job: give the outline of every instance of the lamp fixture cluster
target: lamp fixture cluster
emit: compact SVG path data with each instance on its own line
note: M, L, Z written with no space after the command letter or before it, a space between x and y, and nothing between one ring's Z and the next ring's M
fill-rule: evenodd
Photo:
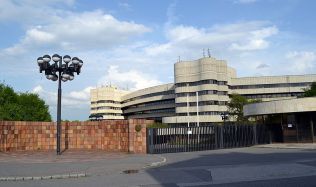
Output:
M74 73L80 74L82 65L83 65L83 61L77 57L75 57L71 58L68 54L63 57L57 54L54 54L51 58L49 55L45 55L42 57L38 57L37 60L40 69L40 73L45 72L46 78L53 81L57 81L58 77L57 72L59 72L59 77L63 82L70 81L74 79Z

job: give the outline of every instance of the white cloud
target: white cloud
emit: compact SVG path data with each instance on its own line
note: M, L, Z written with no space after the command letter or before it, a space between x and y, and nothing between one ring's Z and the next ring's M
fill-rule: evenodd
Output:
M150 29L143 25L132 22L120 21L108 14L106 14L99 10L96 11L79 13L71 13L64 17L59 17L49 24L40 26L33 27L27 30L25 35L21 41L13 46L3 50L3 53L8 54L17 54L32 50L35 50L43 48L50 48L64 50L86 50L103 49L108 48L128 42L131 38L150 31Z
M34 88L33 87L32 93L34 93L38 94L44 91L42 86L39 85L37 86Z
M94 87L88 87L80 91L73 91L69 93L69 97L80 101L84 101L85 102L90 100L90 90Z
M155 79L149 75L136 70L130 70L125 72L119 71L118 66L113 66L113 65L109 67L107 74L98 81L98 86L104 85L108 85L109 83L114 84L119 87L124 88L128 87L131 90L136 90L153 86L161 84L161 82Z
M254 21L252 22L242 22L230 24L216 25L209 28L199 28L191 26L178 25L171 27L166 30L166 37L169 41L165 43L153 44L145 48L145 52L149 55L153 55L154 56L170 54L176 55L185 54L189 54L193 51L201 51L202 48L211 48L211 50L225 51L228 53L235 51L252 51L265 49L269 47L269 43L268 38L278 33L278 28L265 22Z
M119 2L118 6L123 8L127 10L132 10L131 5L126 2Z
M62 105L67 108L84 108L88 106L90 102L90 89L92 89L92 87L88 87L84 89L79 91L73 91L69 93L62 93ZM38 94L41 98L45 100L45 101L50 107L55 108L57 103L57 94L58 93L45 90L41 85L37 85L39 86L34 87L32 91L32 93L34 93Z
M241 40L240 44L236 43L234 43L231 45L231 49L233 49L243 51L247 51L264 49L268 47L269 47L269 42L265 40L265 39L278 33L278 29L274 26L270 27L268 27L256 30L249 32L249 34L248 39L246 36L245 38L245 42L242 42Z
M62 8L68 8L74 4L76 0L44 0L46 1L40 0L18 0L20 1L12 0L1 0L0 13L0 22L12 22L12 21L24 24L31 23L46 23L54 19L60 15L64 15L68 12L60 9Z
M315 52L307 51L294 51L287 53L285 57L290 62L286 63L289 64L284 68L288 69L288 71L295 74L314 73L315 73L316 65L316 54Z

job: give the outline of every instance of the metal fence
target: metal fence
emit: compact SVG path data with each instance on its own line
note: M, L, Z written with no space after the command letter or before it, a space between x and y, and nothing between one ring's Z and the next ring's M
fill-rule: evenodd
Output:
M265 126L263 125L226 125L222 126L216 125L207 125L209 126L191 127L182 127L160 128L151 128L147 129L147 133L148 137L147 139L148 153L154 154L157 153L163 153L186 152L208 150L228 148L244 147L251 146L257 144L264 144L269 143L269 135Z

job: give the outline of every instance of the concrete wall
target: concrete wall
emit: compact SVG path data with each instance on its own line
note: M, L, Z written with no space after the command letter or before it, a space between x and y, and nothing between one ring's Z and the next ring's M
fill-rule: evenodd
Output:
M275 87L271 88L249 88L239 89L241 88L234 89L230 89L228 93L237 93L241 95L247 96L252 95L256 98L256 95L266 95L266 97L260 98L264 101L278 100L283 99L295 98L297 95L302 94L307 86L309 84L316 81L316 75L286 75L282 76L268 76L252 77L248 77L232 78L231 81L230 86L234 87L235 86L243 86L274 85L282 84L282 86ZM270 97L267 95L272 95L278 94L280 95L277 97ZM283 96L279 94L287 94L289 96ZM298 84L294 86L290 84ZM296 83L303 83L302 85Z
M118 120L90 122L70 122L62 123L62 140L61 142L62 150L67 149L95 149L109 151L143 153L147 153L146 141L146 126L154 121L140 119L138 120ZM32 150L51 150L56 149L56 123L50 122L31 122L9 121L0 121L0 151ZM138 124L142 126L141 132L136 132L134 127Z
M310 97L308 98L304 98L292 99L273 101L250 104L244 106L244 115L247 116L263 115L267 114L288 113L305 112L309 112L316 111L316 97Z

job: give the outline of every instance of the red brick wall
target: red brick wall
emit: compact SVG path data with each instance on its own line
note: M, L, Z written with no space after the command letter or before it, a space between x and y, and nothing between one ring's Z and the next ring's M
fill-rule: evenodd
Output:
M96 149L108 151L115 151L139 153L146 153L146 125L147 125L153 122L149 120L140 119L138 120L113 120L93 122L70 122L62 123L62 140L61 142L62 150L67 149ZM22 122L0 121L0 151L29 150L49 150L56 149L56 123L50 122ZM142 128L141 132L136 132L134 126L138 124L142 125Z

